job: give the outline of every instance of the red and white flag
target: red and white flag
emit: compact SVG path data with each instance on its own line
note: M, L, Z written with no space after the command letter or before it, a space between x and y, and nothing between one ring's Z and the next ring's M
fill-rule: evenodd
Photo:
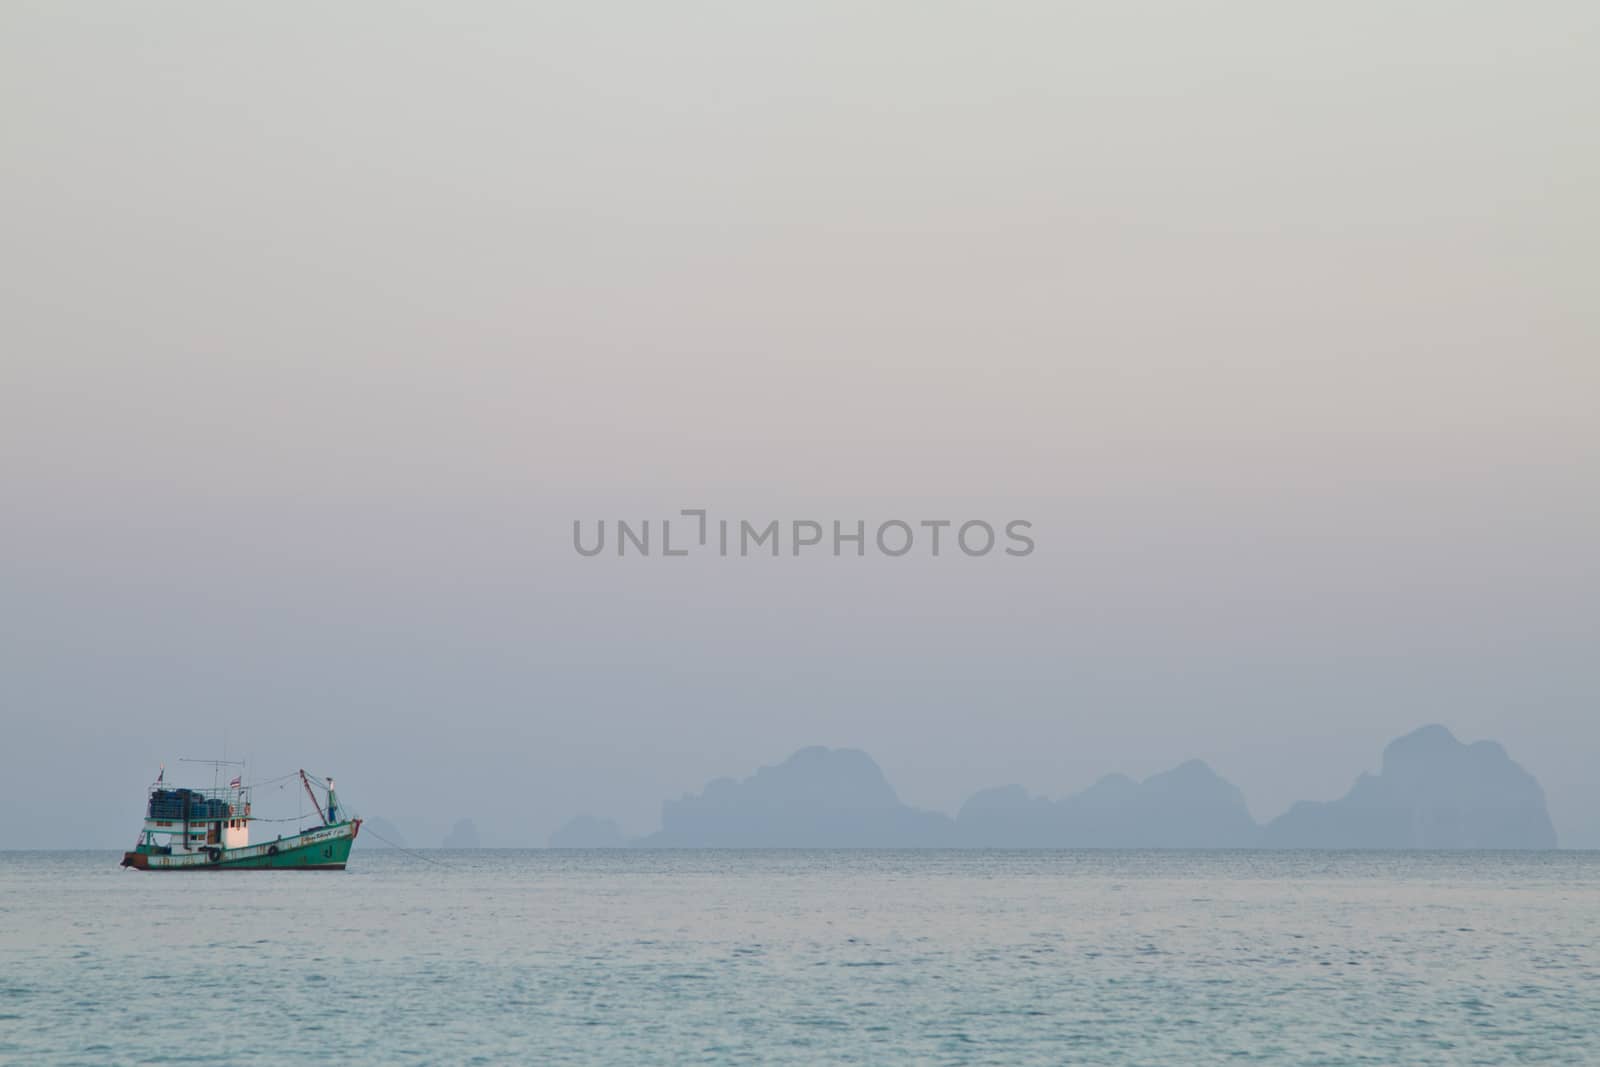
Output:
M230 788L237 789L241 788L242 782L242 776L236 776L230 780Z

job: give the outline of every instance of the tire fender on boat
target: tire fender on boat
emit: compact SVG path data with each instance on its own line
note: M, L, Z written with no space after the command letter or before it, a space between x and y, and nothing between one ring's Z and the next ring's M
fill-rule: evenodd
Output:
M211 847L206 850L208 858L211 863L220 863L222 849L215 847Z
M273 843L268 846L267 851L267 855L276 855L279 850L277 844Z

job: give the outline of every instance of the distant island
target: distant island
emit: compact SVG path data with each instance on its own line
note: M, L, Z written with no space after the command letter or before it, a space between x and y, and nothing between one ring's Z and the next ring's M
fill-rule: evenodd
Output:
M1264 828L1263 843L1266 847L1344 849L1556 849L1557 833L1547 812L1544 792L1534 777L1509 758L1504 748L1492 740L1463 745L1443 726L1426 726L1387 745L1378 775L1362 774L1343 798L1328 803L1300 802Z
M1028 794L1020 785L984 790L967 801L956 818L957 843L977 847L1060 848L1244 848L1256 846L1261 831L1250 815L1241 791L1201 761L1195 759L1138 783L1123 775L1108 775L1084 791L1055 802Z
M708 784L703 792L663 804L662 829L637 843L646 847L732 847L851 848L939 847L952 843L952 822L947 816L904 806L872 758L859 750L812 747L800 750L777 766L760 768L752 777L739 781L723 777Z
M1074 795L1051 801L1016 784L982 790L965 802L955 818L903 804L874 760L862 750L808 747L741 780L716 778L699 793L664 802L660 830L628 841L614 821L581 815L551 836L550 847L739 848L1006 848L1553 849L1558 841L1539 783L1492 740L1463 744L1444 727L1431 724L1392 742L1384 750L1379 774L1361 774L1345 797L1331 802L1301 802L1263 827L1252 818L1240 790L1197 759L1139 781L1113 773Z

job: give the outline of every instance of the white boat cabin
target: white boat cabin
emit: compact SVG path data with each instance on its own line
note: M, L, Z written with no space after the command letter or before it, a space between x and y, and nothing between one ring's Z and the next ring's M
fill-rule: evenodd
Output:
M164 849L174 853L199 852L214 848L232 849L249 845L250 802L248 788L235 787L207 790L168 788L159 783L151 789L140 843L159 850Z

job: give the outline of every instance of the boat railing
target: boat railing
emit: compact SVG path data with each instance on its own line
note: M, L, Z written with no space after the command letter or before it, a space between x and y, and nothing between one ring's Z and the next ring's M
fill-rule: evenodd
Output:
M239 788L223 787L210 789L166 786L158 784L150 787L149 796L161 794L180 796L185 793L197 798L226 800L230 801L237 797L248 795L251 790L250 785Z
M248 817L249 799L249 788L193 789L156 786L150 790L145 817L155 820L182 820L187 816L192 821L241 818Z

